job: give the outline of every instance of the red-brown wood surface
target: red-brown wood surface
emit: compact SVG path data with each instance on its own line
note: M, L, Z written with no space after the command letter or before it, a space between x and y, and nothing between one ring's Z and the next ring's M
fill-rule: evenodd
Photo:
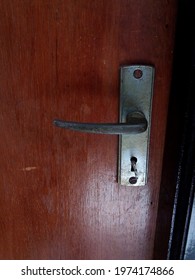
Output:
M50 1L0 0L0 176L0 259L152 259L163 152L167 110L171 73L176 5L176 1L146 0L139 1L125 0L104 1L100 0L89 1L83 0ZM140 63L155 65L156 71L152 123L148 185L144 187L122 187L117 184L118 137L114 136L81 134L53 127L52 120L58 118L68 120L98 122L117 122L119 102L119 66Z

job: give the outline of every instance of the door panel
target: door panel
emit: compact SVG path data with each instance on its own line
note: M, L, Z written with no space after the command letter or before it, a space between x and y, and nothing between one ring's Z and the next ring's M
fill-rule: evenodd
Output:
M106 1L100 0L90 1L82 0L50 1L0 0L0 7L0 70L0 165L1 169L0 180L0 259L151 259L153 255L153 248L164 142L172 62L176 1L147 0L147 1L118 0ZM119 67L136 63L154 65L156 70L152 119L148 185L144 187L122 187L117 184L118 137L107 135L91 135L59 129L52 126L52 119L58 118L83 122L118 122L119 96Z

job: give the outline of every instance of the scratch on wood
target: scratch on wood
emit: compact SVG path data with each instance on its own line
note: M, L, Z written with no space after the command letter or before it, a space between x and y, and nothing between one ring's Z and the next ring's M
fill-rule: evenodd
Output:
M35 170L39 167L31 166L33 167L25 167L20 170L24 171L30 171Z

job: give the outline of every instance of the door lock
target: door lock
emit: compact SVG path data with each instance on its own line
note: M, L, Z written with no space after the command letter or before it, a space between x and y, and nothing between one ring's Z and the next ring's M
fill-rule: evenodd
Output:
M83 132L103 134L115 134L119 135L119 151L118 174L118 180L119 184L127 186L144 186L147 182L148 167L149 141L150 133L152 98L153 94L154 72L154 67L141 65L134 65L128 66L121 67L120 76L120 114L119 123L115 124L111 123L87 123L69 122L57 119L52 122L59 127Z

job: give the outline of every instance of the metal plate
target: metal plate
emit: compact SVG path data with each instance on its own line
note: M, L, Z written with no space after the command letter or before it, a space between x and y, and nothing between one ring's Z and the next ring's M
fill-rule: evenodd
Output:
M119 163L118 180L119 184L127 186L142 186L146 185L147 181L148 165L149 143L150 134L151 118L152 98L153 94L154 72L154 67L150 66L134 65L132 66L126 66L121 68L120 102L120 118L119 122L126 122L126 118L128 113L134 112L142 112L145 116L148 122L148 127L146 131L140 134L132 135L123 135L119 136ZM131 164L131 158L133 157L137 159L136 168L137 172L132 171ZM136 182L130 183L129 179L136 176Z

